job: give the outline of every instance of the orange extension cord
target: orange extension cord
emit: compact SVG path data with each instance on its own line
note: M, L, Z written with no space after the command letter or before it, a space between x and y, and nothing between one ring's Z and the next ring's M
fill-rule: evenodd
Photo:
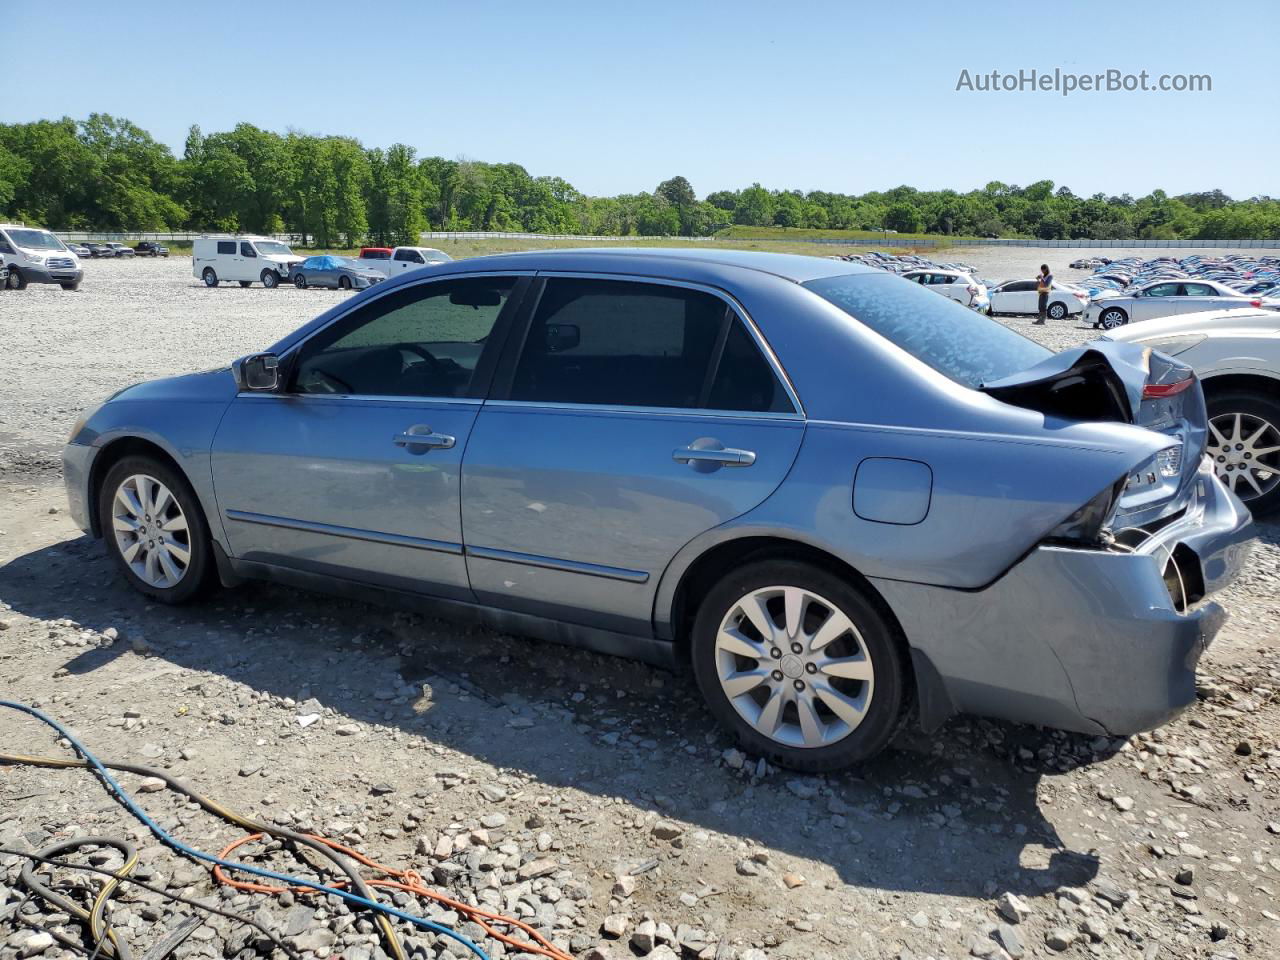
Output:
M322 836L306 833L309 839L316 841L356 861L389 879L371 879L369 886L398 890L439 903L474 921L491 937L519 951L558 960L575 960L572 956L560 950L529 925L517 919L488 911L453 899L427 887L419 874L411 870L395 870L379 863L350 848ZM256 882L236 880L228 876L221 866L213 866L213 875L217 881L242 891L278 895L290 890L296 895L314 895L316 891L303 887L274 886ZM263 833L254 833L233 842L219 852L219 858L224 859L240 847L270 837ZM492 921L519 929L536 941L532 943L520 940L498 930L487 921ZM332 882L333 887L346 887L347 881Z

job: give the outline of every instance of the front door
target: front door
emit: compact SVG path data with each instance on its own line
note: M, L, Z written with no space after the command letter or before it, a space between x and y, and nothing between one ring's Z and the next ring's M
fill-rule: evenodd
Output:
M710 291L672 284L554 276L547 279L522 341L514 330L492 398L478 413L463 468L463 524L471 584L479 599L491 605L624 632L646 634L651 630L654 596L661 574L677 551L697 535L752 510L776 489L793 463L805 430L800 408L758 345L754 332L725 300Z
M468 277L417 284L364 303L316 333L281 362L287 377L279 394L244 393L234 399L213 440L212 467L221 518L234 557L458 599L471 599L463 556L459 487L461 459L491 375L491 355L499 348L508 308L517 287L528 283L511 277Z

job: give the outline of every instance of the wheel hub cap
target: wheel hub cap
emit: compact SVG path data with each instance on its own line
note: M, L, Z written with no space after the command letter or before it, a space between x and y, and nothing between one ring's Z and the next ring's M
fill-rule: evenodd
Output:
M850 735L864 719L874 693L874 668L858 628L839 608L816 593L794 586L772 586L753 591L731 606L723 619L716 640L716 670L721 687L738 714L757 731L782 745L806 748L825 747Z
M150 476L138 474L126 478L118 487L112 501L112 531L117 549L131 571L150 587L171 588L185 577L191 558L190 533L185 515L173 495L164 484Z
M1243 413L1229 413L1212 418L1209 425L1210 433L1207 448L1214 461L1215 471L1219 478L1244 501L1252 500L1271 492L1280 484L1280 428L1265 419Z

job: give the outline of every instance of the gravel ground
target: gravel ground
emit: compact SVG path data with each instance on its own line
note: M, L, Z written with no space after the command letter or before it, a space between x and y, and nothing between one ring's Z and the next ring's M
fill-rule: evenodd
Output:
M1265 524L1248 574L1223 597L1233 617L1202 665L1199 703L1151 735L1111 741L961 717L930 738L908 730L886 755L854 773L800 778L736 751L701 708L691 680L628 662L272 586L255 584L180 610L148 604L117 581L100 549L66 520L54 459L71 422L85 406L134 380L209 367L266 345L335 301L337 292L196 287L186 259L90 264L81 293L39 288L0 295L0 352L11 360L0 406L0 696L38 704L73 727L104 758L161 767L250 815L297 829L322 831L461 900L524 918L576 957L734 960L981 957L1268 958L1280 936L1280 534ZM0 766L0 847L32 850L87 833L131 837L141 850L140 878L260 919L307 956L383 960L383 944L367 917L325 899L240 893L213 883L204 868L174 856L127 818L87 773ZM107 910L136 958L170 935L183 935L176 957L262 957L272 951L252 930L220 918L183 925L196 911L129 888ZM25 921L80 937L80 924L49 903L25 902L17 858L0 854L0 957L77 955ZM121 775L152 813L183 839L214 852L244 834L137 776ZM1042 250L950 251L997 280L1029 273L1044 259ZM66 756L45 727L1 712L0 750ZM1088 339L1083 328L1005 321L1057 348ZM404 928L413 957L457 956L445 941ZM312 868L279 850L253 847L243 855L306 873ZM452 925L462 918L398 894L401 903ZM63 870L58 884L80 897L88 882ZM114 855L101 851L75 857L111 867ZM488 939L491 956L517 955Z

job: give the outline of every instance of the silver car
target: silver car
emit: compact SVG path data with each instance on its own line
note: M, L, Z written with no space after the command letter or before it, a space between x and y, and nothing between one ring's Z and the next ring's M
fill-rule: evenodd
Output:
M526 634L691 669L712 713L752 752L802 770L832 770L881 750L914 706L926 730L963 711L1097 733L1125 734L1159 725L1195 699L1195 664L1224 617L1209 597L1237 576L1252 536L1248 513L1203 458L1207 431L1200 385L1185 364L1130 344L1102 343L1055 354L997 322L880 269L820 258L737 251L540 251L476 258L407 273L344 300L269 348L223 369L137 385L119 392L76 425L62 458L72 515L82 528L102 538L126 582L160 602L187 602L215 580L269 579L357 597L384 597Z
M1145 285L1132 292L1100 296L1089 303L1084 312L1084 321L1096 328L1111 330L1132 322L1143 321L1179 314L1252 305L1251 298L1221 282L1207 280L1163 279Z
M1256 513L1280 508L1280 313L1254 308L1178 315L1109 334L1112 339L1140 344L1174 357L1194 368L1203 385L1211 425L1208 446L1218 476Z

